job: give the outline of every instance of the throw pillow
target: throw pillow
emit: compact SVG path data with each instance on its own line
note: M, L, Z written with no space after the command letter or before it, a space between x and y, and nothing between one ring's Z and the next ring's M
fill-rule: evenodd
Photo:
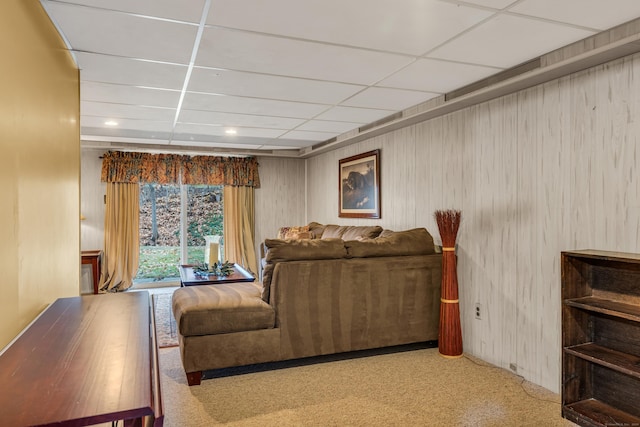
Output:
M298 239L311 239L312 235L309 230L309 226L292 226L288 227L281 227L278 232L277 239L287 240Z

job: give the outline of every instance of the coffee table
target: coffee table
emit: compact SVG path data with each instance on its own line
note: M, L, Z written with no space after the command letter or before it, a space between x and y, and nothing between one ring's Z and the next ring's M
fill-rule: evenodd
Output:
M255 277L250 273L239 265L238 264L234 264L232 273L228 276L218 276L211 274L206 276L194 275L194 265L183 265L179 266L181 282L181 286L205 285L226 283L245 282L251 282L255 281Z

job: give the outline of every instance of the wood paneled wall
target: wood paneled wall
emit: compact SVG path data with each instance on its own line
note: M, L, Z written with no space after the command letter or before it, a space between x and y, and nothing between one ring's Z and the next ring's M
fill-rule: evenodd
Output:
M98 149L81 149L81 211L85 218L81 223L81 244L82 250L102 250L104 247L104 229L105 207L104 198L106 194L106 183L102 183L100 179L101 177L102 157L105 151Z
M256 248L266 238L275 238L280 227L287 226L306 225L308 221L305 216L306 195L305 190L305 161L301 159L295 159L264 157L258 158L261 187L255 190L255 209L256 215L255 222L255 238Z
M355 224L380 224L386 228L401 229L424 226L440 241L433 214L436 209L453 208L462 209L463 219L458 239L459 273L463 335L465 351L504 368L513 369L528 380L558 392L560 383L560 276L559 255L562 250L590 248L640 252L640 80L640 56L635 55L454 113L396 131L309 159L307 163L307 219L326 223ZM377 148L381 149L382 220L346 220L337 217L338 160ZM474 318L474 303L482 305L482 320Z

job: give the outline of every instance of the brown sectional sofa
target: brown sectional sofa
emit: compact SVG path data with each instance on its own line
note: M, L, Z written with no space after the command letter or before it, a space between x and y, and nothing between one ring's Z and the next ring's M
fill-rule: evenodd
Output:
M293 240L267 239L264 243L266 250L262 282L184 287L176 290L173 297L173 310L178 326L180 348L183 365L190 385L199 384L204 370L284 360L434 340L438 339L438 330L442 260L426 228L396 232L375 232L375 238L350 235L361 240L344 240L335 237Z

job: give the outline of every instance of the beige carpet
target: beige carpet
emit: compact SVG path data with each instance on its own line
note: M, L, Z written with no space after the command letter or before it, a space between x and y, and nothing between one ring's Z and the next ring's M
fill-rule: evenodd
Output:
M561 418L559 396L545 389L523 381L520 377L471 358L443 359L436 349L423 349L276 369L252 372L203 380L200 386L188 387L181 365L178 348L160 349L160 358L166 427L213 426L487 426L571 426L575 425Z

